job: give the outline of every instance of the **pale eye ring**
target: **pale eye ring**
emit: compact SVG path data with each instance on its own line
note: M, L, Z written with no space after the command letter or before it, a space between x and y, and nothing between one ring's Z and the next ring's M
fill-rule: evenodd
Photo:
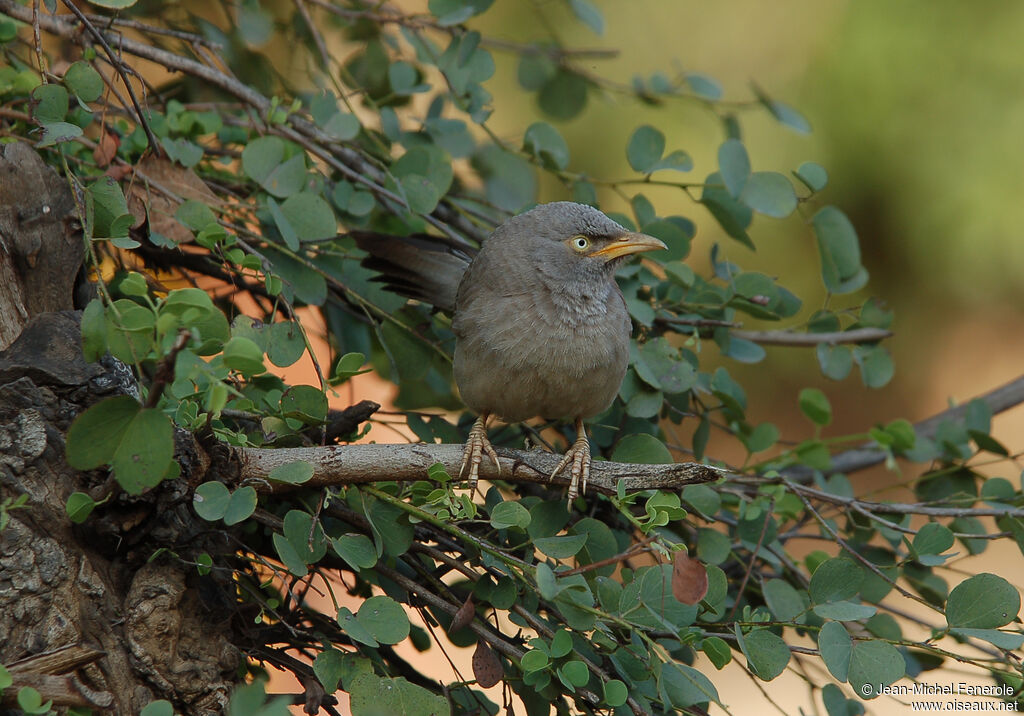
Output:
M586 237L582 236L577 236L572 239L571 243L573 248L578 251L583 251L587 249L590 245L590 241Z

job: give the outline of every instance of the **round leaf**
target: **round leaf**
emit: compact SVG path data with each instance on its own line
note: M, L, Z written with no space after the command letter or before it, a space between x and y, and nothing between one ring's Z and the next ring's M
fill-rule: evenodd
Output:
M635 130L628 141L626 153L629 164L636 172L647 173L660 160L665 148L665 138L663 133L650 125L642 125Z
M402 641L409 635L410 625L407 615L400 605L390 597L379 595L370 598L363 602L356 615L358 621L379 642L385 644L396 644Z
M993 629L1006 625L1015 619L1021 605L1020 595L1014 586L1002 577L989 573L982 573L969 578L958 585L951 591L946 606L946 620L950 627L964 627L982 629Z
M822 627L818 637L818 647L822 658L830 672L838 680L842 682L847 681L852 655L853 643L847 630L837 621L828 621Z
M790 215L796 208L797 204L796 194L790 181L782 174L775 172L757 172L752 174L747 178L739 198L746 205L758 212L776 218L783 218Z
M906 662L898 650L889 643L877 640L857 641L853 647L849 668L848 679L855 692L863 698L870 699L879 695L877 691L879 686L885 688L904 676L906 669Z

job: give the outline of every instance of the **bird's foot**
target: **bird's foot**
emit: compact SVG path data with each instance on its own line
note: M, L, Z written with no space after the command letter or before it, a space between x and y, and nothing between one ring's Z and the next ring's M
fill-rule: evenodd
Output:
M568 491L568 501L570 505L579 494L585 494L591 467L591 453L589 441L582 420L576 420L577 438L550 476L552 479L571 463L570 480Z
M464 449L463 458L459 474L459 480L469 470L468 479L471 492L476 490L476 486L479 478L479 470L483 454L486 453L498 470L500 476L501 469L499 459L487 436L486 427L490 414L484 413L477 418L471 429Z

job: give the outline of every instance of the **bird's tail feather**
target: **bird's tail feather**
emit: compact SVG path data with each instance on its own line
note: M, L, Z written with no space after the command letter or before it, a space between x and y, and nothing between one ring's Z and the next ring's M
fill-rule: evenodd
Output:
M443 238L428 235L398 236L359 231L352 231L349 235L353 237L358 247L370 254L362 263L368 268L378 273L389 289L401 295L429 303L442 310L450 312L454 310L458 286L472 258L465 248L457 246Z

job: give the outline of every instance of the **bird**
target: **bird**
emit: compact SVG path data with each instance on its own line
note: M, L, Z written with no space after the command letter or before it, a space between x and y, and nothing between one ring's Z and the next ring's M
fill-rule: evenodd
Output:
M512 424L536 417L573 420L577 436L551 475L551 479L570 467L569 505L586 487L591 465L591 450L584 420L603 412L615 398L628 366L632 325L623 295L614 278L617 267L632 254L668 248L660 239L629 230L590 205L561 201L536 206L499 224L476 252L448 238L422 235L402 237L352 231L356 244L369 254L363 265L379 272L390 289L450 313L455 341L453 373L462 400L477 416L464 447L460 478L467 472L470 489L475 490L484 454L500 469L498 457L486 434L492 417Z

